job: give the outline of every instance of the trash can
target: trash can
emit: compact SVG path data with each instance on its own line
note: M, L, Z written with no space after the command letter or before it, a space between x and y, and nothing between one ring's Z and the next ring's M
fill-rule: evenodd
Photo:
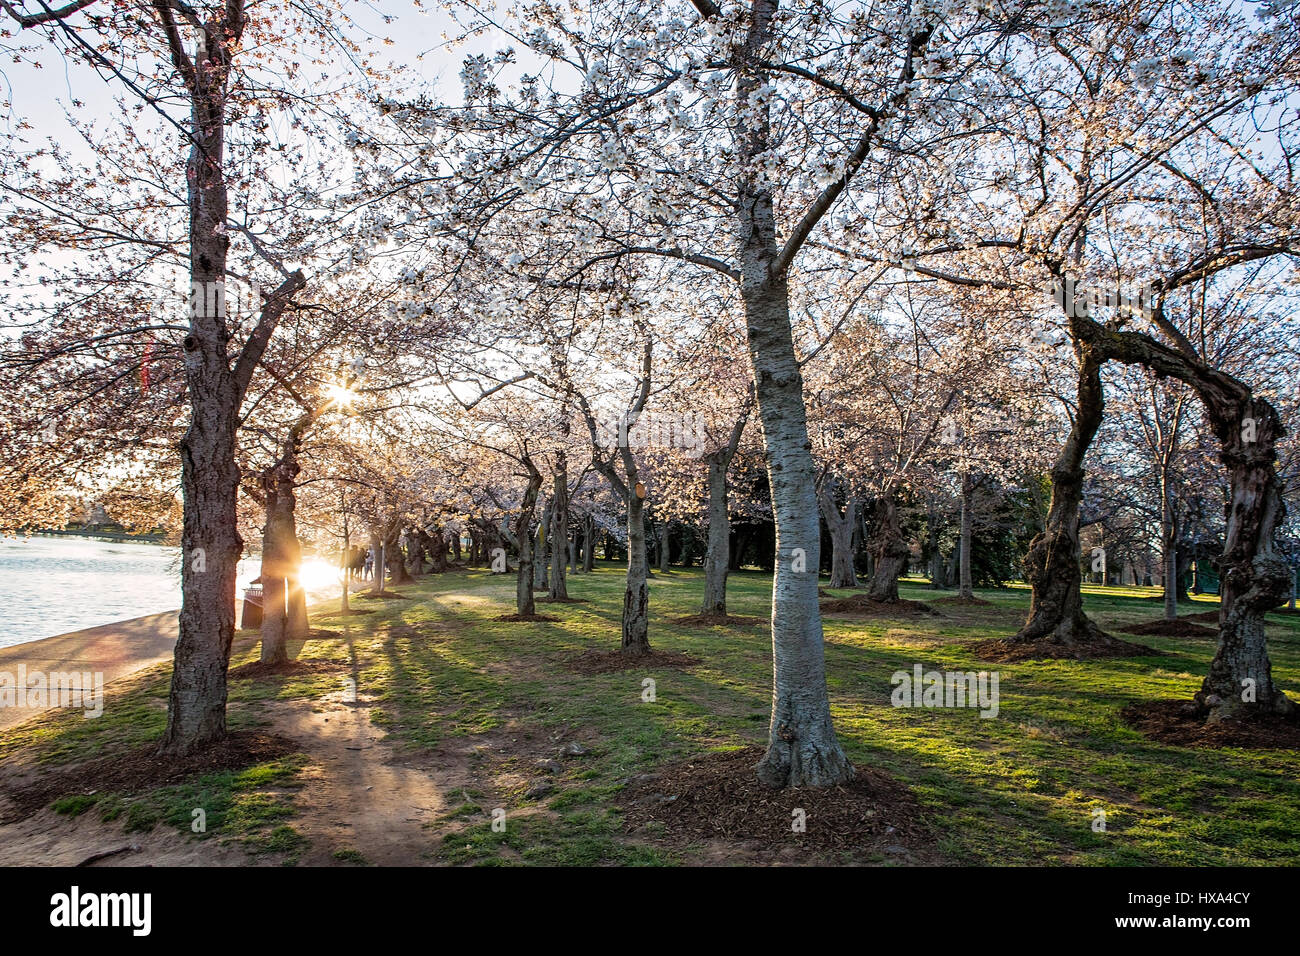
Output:
M263 592L261 586L252 586L244 590L242 617L240 625L240 629L249 629L260 628L263 615Z

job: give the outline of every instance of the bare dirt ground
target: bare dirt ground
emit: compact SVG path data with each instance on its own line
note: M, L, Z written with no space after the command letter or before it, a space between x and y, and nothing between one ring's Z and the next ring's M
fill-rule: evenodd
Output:
M507 803L496 796L503 790L526 788L533 778L516 770L521 758L532 759L552 742L541 742L516 721L494 733L445 739L434 751L398 751L370 719L370 702L363 698L349 703L341 691L323 698L262 702L260 715L271 723L266 733L291 741L310 758L295 782L294 804L298 812L288 821L308 842L295 861L300 865L430 865L444 837L485 819L493 807ZM199 840L162 823L145 833L124 833L121 820L103 822L94 810L75 816L60 815L47 807L34 812L4 794L30 788L42 775L15 765L0 770L0 816L22 816L0 827L0 865L185 866L271 865L286 862L281 854L252 855L219 835ZM466 791L473 792L482 812L447 817L464 804ZM512 818L542 810L535 809L511 811Z
M21 821L0 826L0 866L245 866L275 863L275 859L253 857L238 847L213 840L192 840L180 831L161 825L146 833L124 833L121 821L102 822L97 814L87 813L74 817L60 815L47 808ZM106 852L114 854L87 864L87 860Z
M384 740L385 734L371 723L366 702L346 703L339 696L309 709L301 702L276 702L267 707L276 731L299 742L312 761L299 777L304 785L294 801L300 812L292 824L310 842L300 861L305 865L334 865L336 851L358 852L367 863L379 865L416 865L430 862L438 841L427 825L455 807L447 795L450 790L471 785L468 757L453 747L437 758L426 756L403 758Z

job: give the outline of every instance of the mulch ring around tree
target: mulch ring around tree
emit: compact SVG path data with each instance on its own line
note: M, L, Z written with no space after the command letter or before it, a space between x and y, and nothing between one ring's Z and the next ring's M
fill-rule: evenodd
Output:
M964 598L958 595L937 598L930 602L931 604L957 606L995 606L994 602L989 601L976 597Z
M360 594L354 595L354 599L361 600L386 600L390 599L403 600L411 599L409 597L397 591L386 590L381 593L365 592Z
M766 619L733 615L698 614L672 619L672 623L677 625L695 627L726 626L740 627L763 626L769 625L770 621Z
M1194 623L1188 618L1180 618L1173 620L1161 620L1141 623L1118 629L1123 633L1141 636L1203 637L1210 638L1217 636L1217 629ZM1215 611L1213 617L1217 620L1218 615Z
M672 668L683 669L704 663L702 659L685 653L652 649L647 653L637 655L625 653L621 650L605 651L590 651L569 659L563 663L566 668L576 673L588 676L632 670L644 670L660 668Z
M237 731L191 755L181 757L159 756L157 742L124 753L101 757L53 771L42 771L40 783L6 792L13 806L3 823L24 819L62 797L92 792L134 794L180 783L189 777L226 771L235 771L299 752L302 746L287 738L258 731Z
M940 612L925 602L903 599L895 601L874 601L867 595L855 595L844 598L822 601L820 605L822 613L849 614L862 617L887 617L891 618L929 616L938 616Z
M573 597L553 598L548 596L546 597L539 597L535 599L536 603L574 604L587 603L591 602L587 599L577 598Z
M1020 661L1058 659L1067 660L1082 660L1150 656L1162 656L1162 652L1146 646L1103 635L1102 637L1067 643L1044 640L1029 642L1020 642L1009 639L995 639L980 641L971 645L971 650L981 660L997 663L1011 663Z
M686 844L709 838L758 844L760 849L803 848L922 862L917 858L932 854L933 835L924 823L920 806L908 788L878 770L858 766L854 780L838 787L773 789L758 781L755 769L765 750L753 745L736 751L707 754L662 768L659 772L634 778L614 799L623 811L625 830L635 833L650 824L664 843ZM803 832L796 832L797 811L802 811Z
M1239 718L1226 719L1213 723L1207 723L1204 714L1192 702L1184 700L1159 700L1129 704L1120 711L1124 722L1151 740L1167 744L1192 747L1238 747L1250 749L1300 749L1300 708L1287 715L1268 713L1248 713Z
M559 622L561 619L557 617L540 614L522 614L514 613L505 615L497 616L491 619L498 622Z
M265 663L259 660L248 663L232 669L228 673L228 680L233 681L264 678L268 677L297 676L318 673L332 673L347 669L351 665L345 660L292 660L276 663Z

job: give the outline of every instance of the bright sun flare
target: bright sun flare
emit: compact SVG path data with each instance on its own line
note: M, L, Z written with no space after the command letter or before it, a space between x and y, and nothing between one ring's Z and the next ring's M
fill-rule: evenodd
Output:
M342 383L330 383L325 389L329 404L339 408L348 408L356 399L358 394L347 385Z
M301 565L299 571L299 582L306 591L322 591L337 587L340 583L341 573L338 567L328 562L318 558L312 558L304 561Z

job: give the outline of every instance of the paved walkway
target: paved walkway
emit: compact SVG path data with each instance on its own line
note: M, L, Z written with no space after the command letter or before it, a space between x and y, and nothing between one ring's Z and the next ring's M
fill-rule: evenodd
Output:
M0 649L0 671L16 676L19 664L25 665L27 671L55 672L59 671L102 672L105 684L162 661L171 660L178 633L178 611L171 611L86 629ZM41 710L25 707L0 707L0 729L11 727L39 714Z

